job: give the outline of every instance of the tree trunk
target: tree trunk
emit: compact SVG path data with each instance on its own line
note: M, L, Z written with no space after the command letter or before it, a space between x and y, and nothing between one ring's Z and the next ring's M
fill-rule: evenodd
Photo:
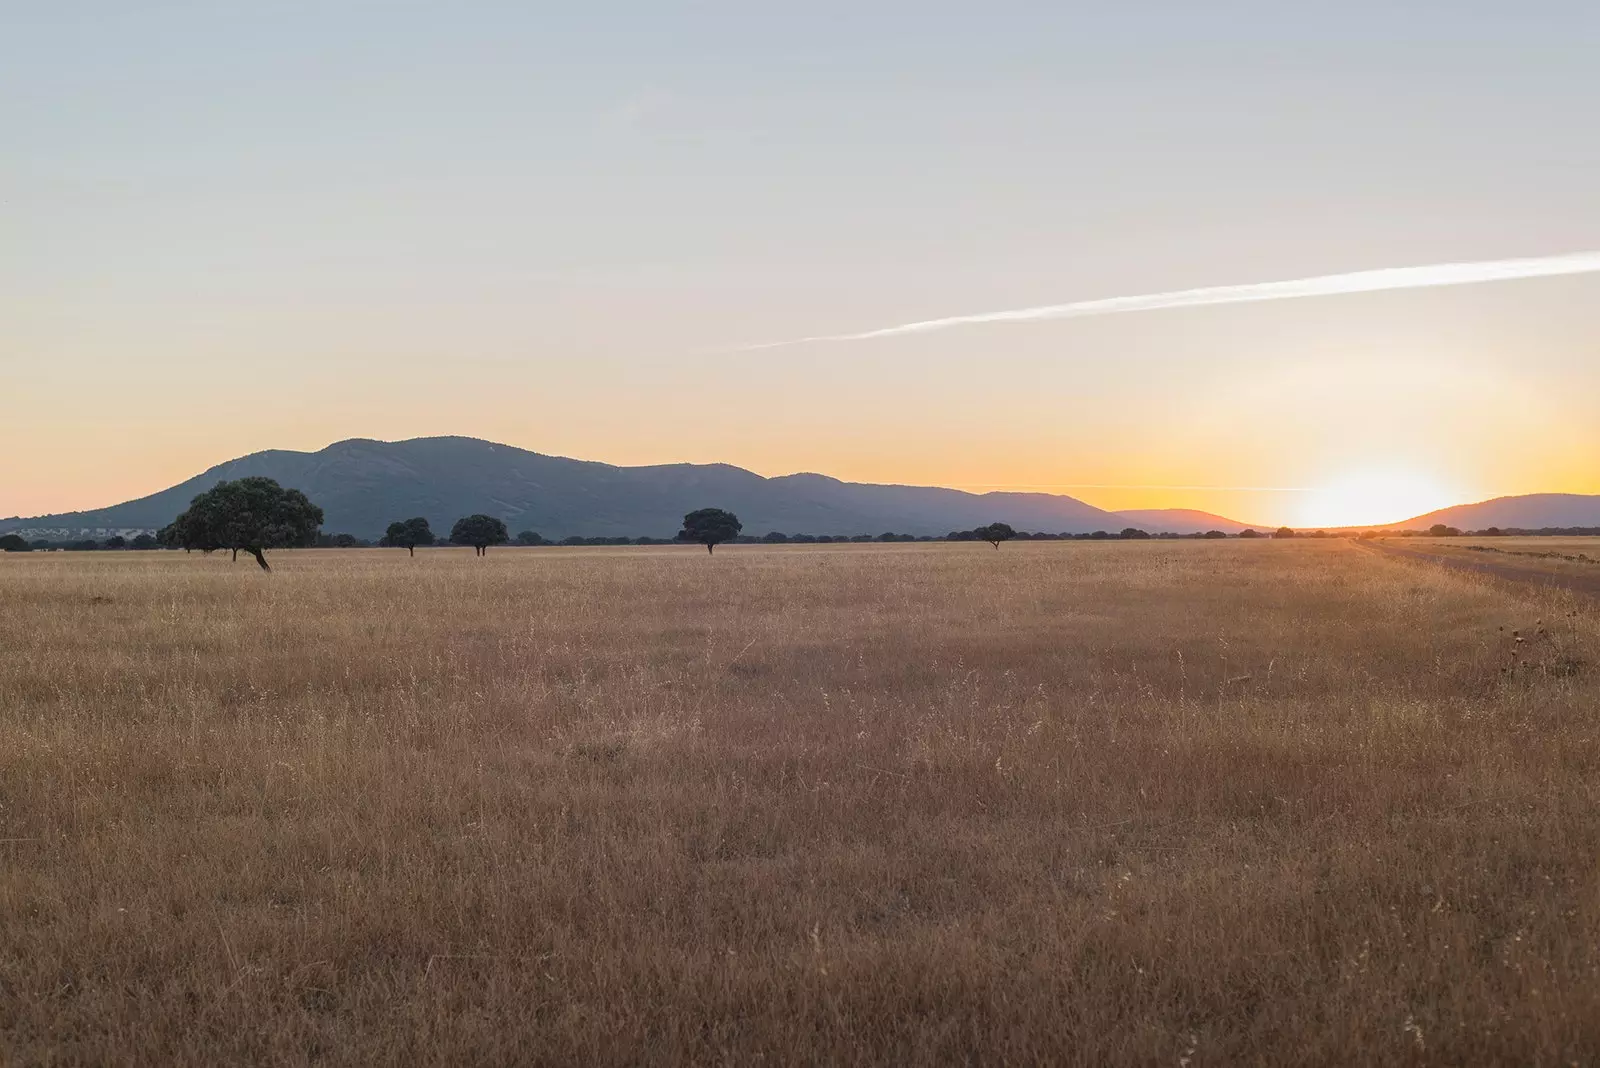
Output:
M414 546L408 546L408 550L409 556L414 557Z
M707 543L707 547L708 553L714 555L714 543Z
M232 548L232 562L237 562L237 554L239 550L236 548Z
M246 551L253 555L260 567L264 570L270 572L270 567L264 555L264 551L260 548L247 547Z

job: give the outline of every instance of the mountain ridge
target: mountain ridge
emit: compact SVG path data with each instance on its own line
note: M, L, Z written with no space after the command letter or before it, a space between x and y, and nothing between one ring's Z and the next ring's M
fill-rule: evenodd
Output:
M0 520L0 531L60 537L93 532L129 533L166 526L198 493L223 480L261 474L303 490L326 511L324 530L377 538L390 521L423 514L441 534L460 516L483 510L504 519L512 530L533 529L551 539L569 536L671 536L685 512L701 506L725 507L742 517L746 533L879 534L939 535L1000 520L1022 530L1056 533L1114 532L1130 526L1156 533L1238 532L1249 526L1265 531L1272 525L1247 524L1208 512L1182 508L1104 510L1067 495L999 491L980 494L942 487L850 482L813 471L766 477L728 463L624 466L539 453L506 444L453 435L387 441L349 437L314 451L270 449L227 460L167 489L105 508ZM1600 526L1600 495L1548 493L1501 497L1448 507L1374 529L1425 529L1438 523L1463 529L1528 529Z
M1532 494L1504 496L1441 508L1386 527L1400 529L1427 529L1437 524L1464 530L1480 530L1489 528L1516 529L1600 527L1600 495L1561 493L1538 493Z
M505 520L512 530L533 529L547 537L672 535L685 512L701 506L725 507L739 514L747 532L942 534L999 520L1022 529L1082 533L1126 527L1124 517L1064 495L997 492L978 494L949 488L848 482L811 471L768 478L730 464L674 463L628 467L546 454L469 437L441 436L387 442L364 438L344 439L315 451L268 449L226 461L165 490L104 508L0 521L0 531L149 530L165 525L197 494L223 480L261 474L302 490L326 510L324 529L375 538L393 520L424 514L437 531L446 531L458 516L484 510Z

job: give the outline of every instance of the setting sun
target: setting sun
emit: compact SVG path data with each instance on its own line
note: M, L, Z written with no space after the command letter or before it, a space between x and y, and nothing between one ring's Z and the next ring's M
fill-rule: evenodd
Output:
M1392 470L1351 473L1308 492L1302 506L1299 525L1303 527L1340 527L1392 524L1441 508L1460 503L1467 498L1438 480L1414 471Z

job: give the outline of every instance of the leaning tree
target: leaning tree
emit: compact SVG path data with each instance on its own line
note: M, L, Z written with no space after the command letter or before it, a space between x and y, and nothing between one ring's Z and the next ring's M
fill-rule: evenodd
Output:
M222 482L192 499L189 507L161 532L164 543L208 552L220 549L231 550L234 561L241 550L252 555L263 570L271 571L263 552L270 548L304 547L315 543L324 512L297 489L286 489L270 478L256 476Z
M740 533L743 526L733 513L718 508L704 508L686 514L683 521L683 529L675 536L678 541L701 543L712 553L716 544L730 541Z
M429 546L434 544L436 539L426 517L415 517L410 519L391 523L379 543L383 547L400 547L407 548L410 555L414 557L414 547L419 546Z
M474 514L460 519L453 525L449 539L452 544L473 546L478 556L486 555L488 546L506 544L510 539L506 524L499 518L483 514Z

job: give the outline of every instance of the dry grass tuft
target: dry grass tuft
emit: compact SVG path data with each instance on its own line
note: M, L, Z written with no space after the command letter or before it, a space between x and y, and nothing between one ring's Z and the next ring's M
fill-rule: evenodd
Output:
M177 553L34 554L0 559L0 1061L23 1063L919 1063L1588 1063L1600 1056L1600 624L1595 602L1551 589L1520 589L1327 541L883 546L563 551L279 553L273 573Z

